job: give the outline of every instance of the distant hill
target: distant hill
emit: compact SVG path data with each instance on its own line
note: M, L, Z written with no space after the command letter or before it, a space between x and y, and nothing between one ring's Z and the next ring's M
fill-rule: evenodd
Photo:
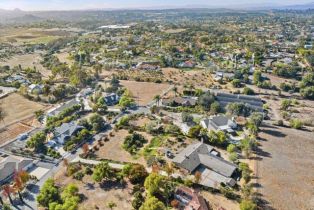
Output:
M301 10L314 9L314 2L306 4L301 4L286 6L280 7L280 9L287 9L291 10L289 9L294 10Z

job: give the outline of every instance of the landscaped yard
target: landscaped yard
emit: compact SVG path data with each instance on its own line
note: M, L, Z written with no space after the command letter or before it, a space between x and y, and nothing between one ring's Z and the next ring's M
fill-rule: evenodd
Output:
M146 162L143 157L135 157L122 148L122 145L126 136L130 135L127 130L123 129L116 132L113 132L115 136L109 137L110 140L108 142L104 142L103 146L99 147L99 151L95 152L97 160L98 159L108 159L116 161L137 163L143 164L147 163ZM150 135L143 132L138 132L141 134L149 141L150 141L152 137Z

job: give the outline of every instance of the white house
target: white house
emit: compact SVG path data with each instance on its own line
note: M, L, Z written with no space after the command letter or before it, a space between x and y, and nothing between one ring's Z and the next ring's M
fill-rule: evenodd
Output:
M221 115L217 115L219 116L215 116L205 119L201 120L200 124L201 124L202 127L210 131L225 131L231 133L237 128L237 124L231 119L228 118L228 117Z

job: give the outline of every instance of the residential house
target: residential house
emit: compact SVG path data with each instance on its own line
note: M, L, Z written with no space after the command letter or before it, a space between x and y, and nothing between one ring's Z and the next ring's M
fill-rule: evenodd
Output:
M62 145L67 141L70 140L71 136L73 136L75 135L85 127L81 126L80 126L74 122L69 122L71 123L64 123L59 127L57 127L53 133L53 138L52 140Z
M179 68L194 68L196 65L196 63L192 61L184 61L186 62L182 62L177 65Z
M213 116L209 118L201 120L201 122L200 122L202 127L210 131L216 131L214 132L221 131L227 132L232 134L237 127L237 124L231 119L227 117L222 115L217 115L219 116Z
M234 164L227 161L220 157L218 152L214 150L214 148L202 142L198 143L192 144L184 149L174 157L173 162L179 167L192 174L195 174L195 172L199 172L201 174L201 178L199 184L209 187L218 189L221 183L231 186L235 186L236 182L234 178L237 176L237 166Z
M54 108L50 110L47 112L47 116L55 116L62 112L63 111L67 109L76 105L79 105L80 104L79 100L75 99L73 99L65 103L60 105L56 108Z
M31 84L28 88L28 92L30 93L34 93L41 94L43 91L44 85L35 84Z
M161 100L161 104L164 106L182 106L191 107L196 105L198 98L196 97L175 97L173 98L167 99L163 99Z
M175 200L177 200L179 204L177 208L177 209L182 210L209 210L208 206L205 200L200 194L199 192L193 189L183 186L176 188L176 190L174 196Z
M224 79L227 80L232 80L234 78L235 74L231 72L218 71L215 73L214 80L216 81L220 81Z
M10 156L3 154L0 157L0 183L7 181L10 177L11 178L15 171L25 170L26 171L30 169L34 164L34 160L27 158L26 158L15 156L10 155Z
M115 105L119 102L120 98L116 93L110 93L112 94L108 94L104 96L105 102L107 106L111 106Z

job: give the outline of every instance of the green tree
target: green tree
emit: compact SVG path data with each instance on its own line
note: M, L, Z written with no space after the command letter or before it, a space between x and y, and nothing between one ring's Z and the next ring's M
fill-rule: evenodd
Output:
M200 125L196 125L196 126L191 127L188 133L188 136L192 138L198 138L200 135L200 131L201 133L202 127Z
M138 191L133 195L134 199L132 201L132 207L137 210L138 209L140 208L145 200L141 192L139 191Z
M161 96L160 95L156 95L155 97L154 95L154 99L155 101L157 106L159 106L159 103L161 99Z
M45 146L44 144L46 140L46 134L44 132L40 131L41 132L38 132L29 139L26 143L26 144L29 148L33 148L35 151L36 152L41 152L45 150Z
M141 207L140 206L140 210L166 210L166 206L160 201L155 197L153 196L149 196L145 201Z
M105 122L103 118L103 117L98 114L96 114L92 115L89 119L90 123L92 126L93 131L97 132L97 133L101 131L105 128Z
M254 90L248 87L244 87L243 90L243 94L248 95L254 95L255 94Z
M253 82L254 84L258 84L258 83L262 82L262 75L261 71L255 71L253 74Z
M257 208L257 206L253 201L249 200L242 200L240 204L240 210L256 210Z
M44 207L49 207L49 204L54 202L58 202L60 199L58 189L55 185L54 180L52 179L48 179L44 184L40 191L39 195L37 197L37 201L39 204L40 205Z
M145 180L144 184L145 188L149 194L150 195L156 195L164 193L162 191L162 190L164 183L164 178L160 175L156 173L151 173Z
M221 107L219 103L219 102L216 101L212 103L210 107L210 111L212 114L216 114L220 112L221 111Z
M92 177L94 181L98 182L102 182L105 179L110 179L112 178L114 174L112 169L109 165L108 162L102 161L104 162L102 162L95 166Z
M242 87L241 86L241 82L240 79L233 79L231 83L232 83L233 87L238 88Z

